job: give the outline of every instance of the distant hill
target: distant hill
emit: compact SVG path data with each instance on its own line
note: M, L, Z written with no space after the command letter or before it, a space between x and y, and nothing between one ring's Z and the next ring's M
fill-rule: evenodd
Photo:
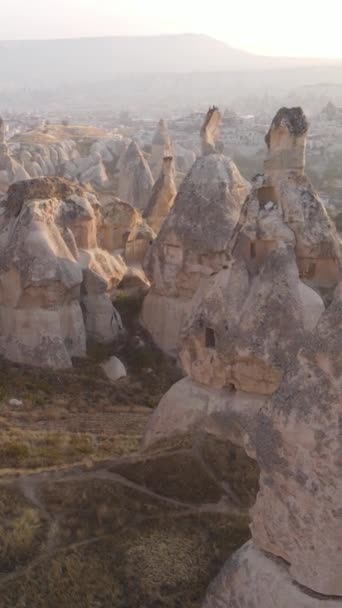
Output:
M180 73L247 70L293 67L308 65L321 65L329 62L313 59L312 60L262 57L233 48L208 36L195 34L148 36L132 37L114 37L25 41L0 41L0 88L23 86L44 88L64 84L73 84L99 82L109 80L120 74Z

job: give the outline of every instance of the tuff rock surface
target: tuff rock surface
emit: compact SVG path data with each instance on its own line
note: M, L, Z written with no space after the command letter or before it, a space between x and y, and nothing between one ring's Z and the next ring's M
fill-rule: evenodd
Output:
M221 116L217 107L212 106L208 111L204 122L201 128L200 134L201 138L201 142L202 156L205 156L209 154L213 154L217 152L216 143L219 123L220 123Z
M341 439L340 428L342 357L342 309L341 242L308 178L303 174L306 124L304 113L296 108L278 112L267 137L268 151L264 175L255 178L227 247L231 254L225 268L217 269L198 289L182 332L181 362L188 377L172 387L162 400L148 426L145 439L148 445L171 436L176 437L199 427L244 448L248 455L256 460L260 471L259 490L251 515L252 541L234 556L211 586L204 604L205 608L257 608L271 606L275 608L342 606L341 562ZM279 148L286 149L290 141L293 154L278 154ZM269 158L277 159L270 169Z
M137 143L132 140L125 154L121 157L119 165L119 177L118 194L119 198L130 204L140 210L145 210L151 195L154 181L150 168Z
M179 345L179 334L185 318L191 309L193 297L203 280L226 265L230 255L229 249L232 236L240 216L241 206L248 192L248 185L242 177L232 160L221 154L214 153L198 159L182 183L173 205L158 234L147 254L144 267L152 287L144 302L142 314L143 324L152 336L156 344L166 352L175 353Z
M20 182L10 187L7 197L2 201L0 219L0 353L15 362L60 368L71 366L71 358L85 355L86 337L102 342L109 342L117 337L122 329L121 320L112 303L117 288L129 271L124 258L125 248L122 244L122 224L126 222L126 231L129 235L135 225L135 212L133 208L123 217L120 201L116 212L102 207L93 192L60 178L42 178ZM111 226L114 234L108 235ZM121 221L121 228L115 233Z
M15 136L11 142L16 159L23 167L30 178L58 176L84 184L89 184L98 191L110 190L116 187L117 175L117 167L119 160L124 154L129 144L129 140L118 135L112 136L90 127L63 127L59 125L49 125L40 130L24 133Z
M0 195L5 194L10 186L12 184L18 181L28 179L29 175L25 170L25 168L11 156L6 141L6 128L3 120L0 116Z
M154 179L158 179L163 167L163 158L172 156L172 145L166 122L162 119L158 122L157 128L152 140L152 144L151 159L150 161L152 173Z
M153 187L151 197L143 214L147 222L157 235L174 202L177 193L177 189L175 181L175 171L174 162L172 157L164 157L162 163L161 172Z

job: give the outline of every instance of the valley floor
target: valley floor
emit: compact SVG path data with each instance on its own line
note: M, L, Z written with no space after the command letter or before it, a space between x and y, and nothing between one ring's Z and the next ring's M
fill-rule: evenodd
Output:
M207 437L186 437L148 452L141 450L141 439L149 415L167 389L179 378L179 371L173 362L167 361L141 337L131 336L130 343L121 344L120 356L127 366L129 376L113 385L107 381L99 366L101 359L111 354L111 347L90 347L88 360L75 362L72 370L58 372L19 366L0 360L0 608L194 608L199 606L208 585L229 555L248 538L248 508L254 501L258 475L255 466L234 447L219 443ZM233 471L227 461L238 463Z

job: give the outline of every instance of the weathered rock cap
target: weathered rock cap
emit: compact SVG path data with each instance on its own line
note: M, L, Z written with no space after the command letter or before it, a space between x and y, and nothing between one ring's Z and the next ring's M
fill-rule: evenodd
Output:
M271 124L271 127L266 135L265 140L268 150L268 156L265 162L265 174L272 175L280 175L289 171L294 172L300 175L304 174L305 160L305 154L306 138L309 125L306 117L301 107L287 108L283 107L278 111Z
M75 194L81 196L85 193L85 188L66 179L58 177L42 177L18 182L11 185L8 191L7 198L7 206L11 214L15 216L19 215L23 205L26 201L34 199L41 199L58 198L64 200Z
M303 136L307 133L309 126L307 119L301 107L297 107L289 108L283 107L279 109L272 122L269 130L265 137L265 142L268 148L271 148L272 142L272 131L280 129L287 129L290 135L297 137Z

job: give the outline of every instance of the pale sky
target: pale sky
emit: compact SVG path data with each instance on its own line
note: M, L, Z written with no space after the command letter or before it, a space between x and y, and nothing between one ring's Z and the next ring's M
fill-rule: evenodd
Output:
M233 46L261 54L294 56L335 57L342 58L342 0L153 0L0 0L0 40L73 37L115 35L139 35L194 32L208 34Z

